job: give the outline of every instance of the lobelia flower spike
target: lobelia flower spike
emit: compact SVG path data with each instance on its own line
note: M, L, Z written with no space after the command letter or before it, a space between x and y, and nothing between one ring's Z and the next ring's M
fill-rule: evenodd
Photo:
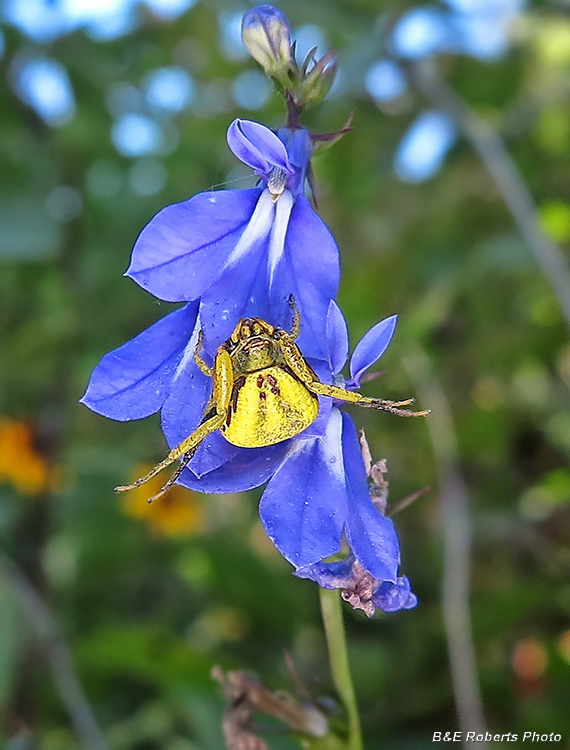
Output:
M200 299L200 315L205 351L212 357L231 333L240 318L255 316L286 328L290 320L289 295L293 295L304 323L299 343L307 357L326 360L324 322L330 300L336 296L340 274L337 246L330 232L313 210L303 192L312 149L310 134L302 128L282 128L276 134L259 123L237 119L228 128L228 144L236 156L251 167L260 178L260 185L254 189L212 191L199 194L187 201L166 207L144 228L136 242L127 275L160 300L176 302Z
M202 422L213 391L208 367L241 318L255 318L290 331L289 298L294 298L302 323L297 343L322 385L333 382L349 391L358 389L363 372L381 356L393 335L396 319L392 317L372 328L356 348L351 361L350 378L346 383L339 374L347 359L348 337L344 320L335 302L340 273L337 247L331 234L311 207L303 191L311 176L310 159L314 144L336 140L349 126L338 132L312 137L297 121L303 107L324 97L334 78L337 63L332 52L316 62L312 50L301 68L293 59L288 20L271 6L259 6L245 15L244 39L249 36L250 51L278 82L282 71L288 111L288 126L274 133L259 123L236 119L228 130L228 145L237 157L252 168L260 180L256 189L209 191L162 210L142 231L135 245L127 275L160 300L187 303L105 357L94 370L82 403L104 416L123 421L142 418L161 409L162 428L172 449L194 432ZM268 533L281 553L294 565L297 576L311 578L325 588L341 587L357 597L368 586L367 615L372 607L391 611L416 605L407 580L398 576L399 544L393 524L371 502L354 424L330 396L318 395L318 416L310 426L297 436L261 448L239 447L227 441L218 429L206 435L189 461L176 474L178 483L201 492L240 492L270 481L261 500L260 515ZM352 552L342 563L325 562L340 551L344 536ZM202 365L194 357L199 339L203 358Z

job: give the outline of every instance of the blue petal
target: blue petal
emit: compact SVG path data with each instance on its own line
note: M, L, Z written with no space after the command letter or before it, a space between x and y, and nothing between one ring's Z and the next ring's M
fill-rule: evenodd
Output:
M293 170L289 163L285 146L273 132L263 125L252 121L236 119L230 125L227 132L227 141L230 148L237 158L254 169L257 174L267 176L273 167L278 167L286 173L291 173Z
M292 209L282 255L270 280L271 307L275 317L287 309L289 296L293 294L301 319L301 332L297 343L305 357L328 361L328 349L326 335L326 322L330 301L337 294L340 275L338 251L334 238L320 218L315 214L305 196L299 194Z
M290 330L292 316L288 298L293 294L301 319L301 333L297 343L305 357L327 361L326 318L331 298L336 295L340 273L337 247L334 239L322 221L316 216L305 196L298 196L292 208L282 249L272 274L269 269L270 233L259 233L247 252L234 264L226 268L215 283L203 294L201 312L205 334L205 348L213 357L220 344L227 340L240 318L251 316L259 317L274 325Z
M274 325L279 325L281 321L270 309L270 303L268 298L267 275L264 262L268 243L264 242L252 249L235 267L225 269L221 276L203 295L200 312L204 333L204 348L214 357L219 346L227 340L242 317L258 317ZM290 308L284 299L281 306L281 318L285 313L290 317Z
M366 333L356 347L351 359L350 366L351 382L356 388L360 384L360 380L365 371L373 365L383 354L387 348L394 334L398 315L394 315L385 319L374 326Z
M385 612L390 613L399 611L403 609L411 609L417 606L418 601L416 596L411 591L411 587L408 578L404 577L398 577L395 583L387 582L383 582L375 592L372 597L372 603L378 608Z
M262 448L238 448L229 444L218 432L209 437L219 439L219 444L215 449L223 448L221 441L225 442L228 447L228 459L215 469L199 477L191 470L198 455L189 463L189 468L184 471L179 480L180 484L194 490L207 493L225 493L246 491L265 483L276 471L283 461L290 447L290 441L284 441L278 444ZM202 445L206 450L207 440Z
M346 321L339 307L335 301L331 299L327 313L326 326L326 333L329 352L329 362L332 373L336 374L341 372L347 360L349 343L348 332Z
M157 411L163 404L173 377L181 360L196 323L198 305L195 301L168 315L119 348L105 355L92 374L87 390L81 401L94 411L107 417L121 421L143 418Z
M346 495L339 453L340 427L340 419L329 421L328 439L300 440L294 441L291 453L273 476L261 499L260 516L267 533L283 556L297 568L311 565L339 551L346 512Z
M349 545L356 559L371 575L382 581L396 581L399 562L399 541L393 524L373 504L369 493L364 464L355 428L350 416L342 413L343 422L342 445L349 502L345 532Z
M250 220L261 193L258 188L248 190L216 191L199 194L187 201L169 206L158 213L143 230L136 241L127 275L152 294L160 299L168 301L182 301L196 299L219 277L233 249Z
M200 479L202 476L218 469L229 461L235 458L239 452L240 448L229 443L218 430L209 435L202 443L191 462L190 468L195 478ZM251 450L248 457L252 458Z
M193 432L201 422L212 393L212 378L203 374L194 361L193 356L195 346L194 339L187 348L187 355L182 366L178 367L176 374L171 384L161 412L162 428L168 444L170 448L177 446Z
M327 396L318 396L319 404L319 411L317 417L314 422L299 435L299 439L307 439L315 437L322 437L326 434L331 412L333 405L333 399ZM317 360L312 358L308 358L308 363L315 373L319 381L326 384L332 383L333 378L329 363L322 360Z
M295 168L294 174L287 180L287 188L292 191L295 195L304 191L307 170L310 160L313 147L309 132L303 128L280 128L278 132L278 136L285 145L287 150L289 161Z
M322 562L300 568L295 571L294 575L300 578L310 579L316 582L321 588L328 589L338 589L349 588L354 582L352 570L354 561L354 556L350 553L344 560L331 562Z

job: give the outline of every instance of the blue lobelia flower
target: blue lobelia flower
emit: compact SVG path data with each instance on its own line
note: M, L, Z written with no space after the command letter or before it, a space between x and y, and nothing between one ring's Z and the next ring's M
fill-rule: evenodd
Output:
M340 272L336 242L302 193L311 152L311 138L306 130L282 128L278 136L258 123L235 120L228 130L228 142L236 155L255 170L261 184L255 189L206 192L162 210L144 229L136 242L127 275L161 300L190 302L167 316L123 346L105 356L93 373L82 402L99 414L122 421L143 418L161 409L162 427L170 446L178 445L200 422L211 392L211 380L200 371L193 358L199 330L204 332L203 348L212 358L242 317L255 316L288 329L292 318L288 299L293 293L302 321L299 344L305 356L311 359L320 376L326 379L326 315L332 297L336 295ZM267 481L275 464L267 458L286 454L282 444L253 452L230 445L221 435L213 433L201 445L191 463L194 480L222 466L211 488L204 491L220 492L245 490Z
M416 606L405 579L398 578L399 544L393 524L374 506L369 493L364 465L353 420L327 397L321 397L318 420L297 437L265 448L242 448L232 445L217 431L204 440L178 481L191 489L211 493L241 491L269 482L259 505L263 524L279 551L295 566L297 576L311 578L327 589L343 577L347 591L349 578L359 568L373 581L374 606L389 611ZM118 349L106 355L95 370L82 402L100 414L119 420L139 419L161 409L163 428L170 447L176 446L199 425L211 393L211 379L202 373L192 358L201 324L197 300L173 312ZM339 374L346 362L348 347L347 326L337 304L331 300L324 322L327 363L319 368L320 379L357 390L364 372L378 360L389 344L395 330L396 315L374 326L357 345L350 362L350 379L345 382ZM343 564L322 562L339 551L345 534L352 554Z
M260 516L268 534L278 549L295 567L297 576L314 580L323 588L342 588L347 600L372 615L377 607L388 612L415 607L417 603L406 578L398 577L399 557L399 541L393 524L374 504L370 496L364 462L354 424L350 416L340 410L340 403L328 411L324 434L304 439L302 435L293 441L285 459L273 475L261 499ZM348 335L345 321L336 303L331 302L327 316L327 340L329 347L329 366L336 384L351 390L359 388L363 375L384 353L394 333L397 317L392 316L375 325L359 342L350 361L350 379L345 382L340 373L347 361ZM343 533L351 551L343 562L323 562L327 558L340 552ZM364 582L371 591L367 598L363 590Z
M221 343L228 339L240 318L254 316L286 328L290 319L289 296L293 295L304 324L299 344L306 357L326 359L324 322L330 300L336 296L340 272L337 246L330 232L312 209L304 192L312 145L309 133L303 129L282 128L276 134L261 124L244 120L235 120L228 129L228 144L237 157L252 168L259 177L259 186L253 189L212 191L201 193L186 201L166 207L144 228L136 242L127 275L160 300L175 302L200 300L200 320L204 335L204 350L213 357Z

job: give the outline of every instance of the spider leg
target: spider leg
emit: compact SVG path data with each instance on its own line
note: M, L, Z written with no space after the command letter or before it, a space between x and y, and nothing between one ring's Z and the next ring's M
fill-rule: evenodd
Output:
M157 465L145 476L128 485L115 487L115 491L120 492L127 491L138 487L147 482L175 461L194 451L206 436L218 429L226 422L233 386L233 369L230 355L221 346L216 356L213 374L213 389L212 398L216 411L212 416L206 419L198 426L196 430L171 451L165 459Z
M211 377L213 374L213 368L209 367L200 355L200 351L202 347L203 337L204 337L203 330L200 330L198 336L197 342L193 357L195 362L201 371L206 375Z
M158 464L145 476L128 485L120 486L115 487L115 491L120 492L131 490L145 484L164 469L180 458L191 452L193 454L203 439L212 432L220 428L225 421L227 413L223 410L204 422L187 438L179 444L176 448L172 449L166 458Z
M321 383L320 381L306 382L306 387L313 392L319 395L329 396L335 399L365 407L385 411L405 417L427 416L431 410L423 410L417 412L400 408L402 406L406 406L412 404L415 399L409 399L397 402L388 400L367 397L353 391L348 391L342 388L335 386Z
M198 446L196 446L186 454L185 454L176 470L163 486L159 492L147 499L147 503L151 504L165 496L181 475L188 464L195 454Z
M293 295L291 294L288 299L289 304L293 313L292 329L290 335L293 340L297 339L300 333L300 315L296 306L295 300Z
M279 331L279 341L281 352L286 363L297 378L308 390L317 395L325 395L349 403L353 403L365 407L378 409L406 417L425 416L430 413L430 409L417 412L400 408L411 404L415 400L412 398L400 401L392 401L367 397L353 391L349 391L334 385L325 384L319 381L318 377L309 365L294 341L295 336L298 332L299 317L292 294L288 300L294 311L295 316L291 335L284 331Z

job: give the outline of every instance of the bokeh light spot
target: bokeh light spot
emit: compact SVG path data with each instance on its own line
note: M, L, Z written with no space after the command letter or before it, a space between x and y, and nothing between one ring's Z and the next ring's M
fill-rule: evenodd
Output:
M188 11L196 4L196 0L144 0L147 7L160 17L166 20L170 20L178 17Z
M405 92L407 87L406 80L399 66L390 60L378 60L368 69L364 80L366 89L373 99L383 102L392 100L397 98Z
M129 172L129 185L132 191L136 194L143 197L153 195L159 192L165 186L168 174L166 168L159 160L151 158L138 159L132 166Z
M167 67L155 70L147 76L144 85L145 96L149 105L160 113L178 113L192 104L195 94L195 86L192 78L187 71L178 67Z
M452 119L446 114L435 111L426 111L419 116L411 126L399 144L394 161L394 168L399 178L408 182L420 182L433 176L440 168L447 153L454 143L456 138L456 127Z
M243 8L233 12L224 12L220 13L219 19L221 39L221 46L226 57L231 60L238 60L246 58L249 55L241 37L241 25L243 16L247 9Z
M392 36L392 45L396 53L401 56L412 59L417 59L434 53L444 48L449 38L449 28L447 16L439 10L428 8L416 8L405 14L395 26Z
M269 82L265 76L260 72L256 70L249 70L241 73L235 80L232 87L233 98L238 105L246 109L253 110L260 109L268 100L271 93L271 87Z
M66 69L60 63L44 58L39 58L22 61L16 58L12 71L16 91L22 100L36 111L39 116L47 123L52 126L62 126L71 120L75 112L75 103L72 87Z
M558 200L545 203L540 209L540 218L541 224L546 233L556 241L566 241L570 239L570 205L561 201Z
M163 134L159 125L149 117L134 113L129 113L120 117L113 126L111 135L113 143L118 151L126 156L133 157L148 155L159 152L163 144Z

